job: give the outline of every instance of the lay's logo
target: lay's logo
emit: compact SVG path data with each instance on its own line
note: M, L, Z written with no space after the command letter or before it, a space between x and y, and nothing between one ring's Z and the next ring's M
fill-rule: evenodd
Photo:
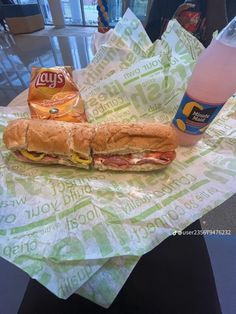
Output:
M42 87L55 88L62 88L65 84L65 78L63 74L61 73L57 73L48 71L44 71L44 72L38 74L36 78L35 85L36 88Z

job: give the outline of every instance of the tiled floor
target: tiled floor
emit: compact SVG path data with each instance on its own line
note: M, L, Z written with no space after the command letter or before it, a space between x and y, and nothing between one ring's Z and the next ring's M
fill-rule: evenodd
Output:
M6 33L0 32L0 105L5 106L22 91L28 87L31 69L32 66L72 65L76 68L83 68L92 60L91 41L92 35L95 30L94 28L88 28L70 27L63 29L55 29L50 27L39 32L28 35L19 35L14 37ZM207 215L202 220L202 226L206 229L230 229L235 236L227 237L218 237L210 236L206 237L208 247L216 280L217 287L223 312L223 314L232 314L236 313L235 293L236 289L236 216L235 212L236 196L232 198ZM20 303L28 281L28 276L4 260L0 259L0 314L15 314Z
M75 68L82 68L86 66L92 58L91 43L92 35L96 28L91 28L69 27L65 29L55 29L51 27L47 27L46 29L29 35L24 35L12 36L7 33L0 31L0 105L5 106L16 96L22 91L28 87L30 76L32 66L45 67L60 65L71 65Z

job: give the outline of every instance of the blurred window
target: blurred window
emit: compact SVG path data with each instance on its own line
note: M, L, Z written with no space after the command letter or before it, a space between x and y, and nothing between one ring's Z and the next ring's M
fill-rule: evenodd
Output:
M62 9L66 25L97 26L97 0L60 0L62 5ZM129 7L137 16L140 20L144 21L146 18L146 14L148 6L149 0L128 0L124 1L120 0L108 0L109 20L111 26L115 26L123 14L126 8ZM15 3L22 4L30 4L37 3L40 5L42 13L44 18L45 24L49 25L53 24L50 8L48 0L15 0Z

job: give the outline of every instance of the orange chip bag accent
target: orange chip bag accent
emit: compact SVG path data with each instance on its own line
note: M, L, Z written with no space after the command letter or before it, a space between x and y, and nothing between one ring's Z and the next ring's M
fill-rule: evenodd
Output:
M84 108L84 104L79 91L72 79L72 67L66 67L38 68L34 67L32 69L28 98L28 103L32 119L50 119L71 122L86 122L87 120Z

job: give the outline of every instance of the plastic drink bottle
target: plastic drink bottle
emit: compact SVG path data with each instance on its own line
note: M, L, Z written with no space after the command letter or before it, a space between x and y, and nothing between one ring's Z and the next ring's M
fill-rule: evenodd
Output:
M186 146L193 145L203 137L204 132L219 112L230 96L232 96L236 91L236 16L220 33L211 43L207 49L201 54L195 67L191 78L188 84L187 90L181 102L178 110L173 120L173 124L176 130L179 142L179 145Z

